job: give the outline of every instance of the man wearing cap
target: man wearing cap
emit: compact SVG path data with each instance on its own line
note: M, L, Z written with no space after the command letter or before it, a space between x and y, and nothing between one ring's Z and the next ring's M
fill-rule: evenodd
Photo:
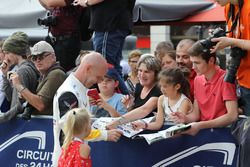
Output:
M50 44L44 41L39 41L41 42L36 43L31 50L31 59L35 65L40 74L39 83L37 87L36 92L32 92L31 90L27 89L23 89L20 93L23 98L28 102L30 106L23 115L22 115L24 119L30 119L31 113L35 115L39 114L40 115L53 115L53 98L56 92L56 91L66 78L66 75L63 68L56 62L56 58L54 50ZM19 87L24 87L17 76L12 82L14 86Z
M83 107L89 110L90 105L89 100L87 93L88 89L94 85L94 84L99 83L103 80L103 78L107 71L107 61L103 58L101 54L95 52L91 52L83 57L79 66L75 72L70 74L64 82L59 88L56 93L54 97L53 105L54 133L54 147L53 156L52 160L53 166L57 166L58 156L59 158L61 148L60 147L60 134L65 118L64 116L66 112L73 108L79 108ZM121 137L121 133L118 129L108 130L109 131L104 130L100 131L101 130L92 130L90 134L86 140L103 140L116 141Z
M34 65L31 61L27 60L27 55L30 51L29 50L29 44L28 37L25 33L21 32L15 32L10 36L6 39L2 47L2 49L5 55L4 62L6 65L1 68L3 75L3 88L5 92L7 98L11 103L11 107L7 112L0 115L0 123L8 121L15 117L17 114L22 112L25 100L19 95L26 89L28 89L32 92L35 92L37 85L38 78L39 74ZM16 72L12 73L8 73L12 66L17 66ZM13 81L18 77L19 78L21 85L15 85Z

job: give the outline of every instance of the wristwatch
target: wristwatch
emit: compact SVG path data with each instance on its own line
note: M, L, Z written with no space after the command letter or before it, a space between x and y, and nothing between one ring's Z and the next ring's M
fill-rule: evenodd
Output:
M91 6L88 4L88 0L85 0L85 6L87 7Z

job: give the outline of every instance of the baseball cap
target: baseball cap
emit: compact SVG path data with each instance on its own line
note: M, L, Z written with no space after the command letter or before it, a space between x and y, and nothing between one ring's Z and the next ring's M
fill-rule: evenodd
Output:
M115 80L120 81L120 76L116 70L115 68L111 67L109 67L107 73L106 72L105 77L107 77Z
M55 53L54 49L53 48L48 42L44 41L41 41L37 43L31 48L31 55L38 55L46 52L51 53Z

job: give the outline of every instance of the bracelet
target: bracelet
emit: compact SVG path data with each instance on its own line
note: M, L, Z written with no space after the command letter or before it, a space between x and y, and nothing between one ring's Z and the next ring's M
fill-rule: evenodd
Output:
M118 120L119 125L121 125L125 123L126 123L126 121L125 117L121 116Z
M141 119L141 122L143 122L145 126L143 129L147 129L148 128L148 124L145 120Z
M148 128L148 124L149 123L145 122L145 128L143 129L147 129Z
M27 88L22 85L19 85L17 87L16 86L17 92L22 93L22 91L23 91Z

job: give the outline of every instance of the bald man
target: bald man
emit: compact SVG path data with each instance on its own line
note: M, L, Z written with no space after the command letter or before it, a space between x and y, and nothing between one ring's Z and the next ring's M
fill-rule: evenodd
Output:
M193 40L189 39L184 39L178 42L176 49L176 61L179 67L182 68L186 68L190 70L189 80L190 86L190 96L192 103L194 99L194 78L196 77L196 73L192 68L192 63L190 59L190 55L188 54L188 50L195 42Z
M56 93L54 99L53 106L54 116L53 114L54 124L54 149L52 162L53 166L57 166L58 157L59 157L61 149L60 146L60 132L63 126L64 118L65 113L70 109L79 107L79 108L83 107L89 110L89 99L87 95L88 88L97 83L100 83L103 79L108 69L106 60L104 59L102 55L96 52L92 52L84 56L78 69L74 73L70 74L63 84L59 88ZM98 130L92 130L90 134L86 140L90 140L94 141L101 140L117 141L121 136L121 132L117 130L102 131Z

